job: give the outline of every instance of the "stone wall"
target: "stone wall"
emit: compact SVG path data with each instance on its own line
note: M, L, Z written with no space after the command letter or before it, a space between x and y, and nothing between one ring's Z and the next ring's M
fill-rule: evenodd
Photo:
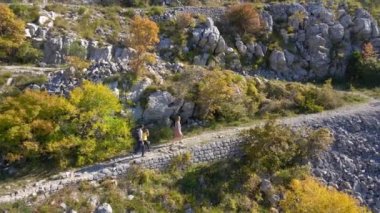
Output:
M242 141L236 137L232 139L228 139L216 142L214 142L202 145L198 145L193 147L191 147L187 150L182 150L175 153L156 158L147 159L140 162L135 162L142 165L143 167L153 169L164 169L170 164L174 157L182 154L189 153L191 156L191 162L196 164L201 163L211 163L216 161L225 159L230 158L236 158L242 156L242 152L241 147Z

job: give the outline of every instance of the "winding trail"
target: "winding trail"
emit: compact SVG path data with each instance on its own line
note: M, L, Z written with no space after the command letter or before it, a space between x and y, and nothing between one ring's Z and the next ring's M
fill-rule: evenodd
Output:
M77 169L59 173L59 174L35 182L18 189L9 189L7 194L0 195L0 203L10 202L31 197L41 196L46 197L68 185L77 183L83 181L98 181L107 178L114 177L126 174L129 168L132 164L137 164L146 167L153 168L150 166L156 164L163 165L167 164L172 157L186 152L190 152L194 153L194 149L207 156L203 158L199 158L200 160L193 161L194 163L211 161L229 157L235 157L236 151L234 148L239 141L238 136L240 131L264 124L264 120L257 123L239 127L227 128L216 131L210 131L194 136L183 139L182 142L174 145L166 144L152 147L151 151L147 153L145 157L141 159L140 155L136 156L131 155L118 157L108 161ZM338 118L351 118L355 116L380 117L380 100L372 100L366 103L342 107L334 110L322 112L317 114L301 115L295 117L285 118L278 121L281 123L295 127L304 125L313 126L313 124L323 125L325 121L331 123ZM218 158L212 158L215 153L211 153L212 157L208 158L209 152L205 152L204 149L209 150L221 146L226 147L218 151Z

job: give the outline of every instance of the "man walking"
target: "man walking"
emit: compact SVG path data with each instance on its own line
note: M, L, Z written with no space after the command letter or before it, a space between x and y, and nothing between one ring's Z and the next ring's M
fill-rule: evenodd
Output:
M137 135L138 139L136 148L134 154L137 154L140 150L141 148L142 156L143 157L144 157L145 149L143 137L143 133L144 125L140 125L138 129L137 130Z

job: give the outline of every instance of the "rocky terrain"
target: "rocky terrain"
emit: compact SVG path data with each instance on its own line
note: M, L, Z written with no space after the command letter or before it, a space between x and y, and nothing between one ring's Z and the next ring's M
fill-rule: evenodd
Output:
M146 98L148 103L142 104L145 90L153 85L165 85L165 77L184 72L184 66L193 64L205 67L220 67L233 70L245 75L261 76L270 79L281 79L303 81L333 77L341 77L345 75L349 59L354 51L360 51L364 43L371 42L376 51L380 51L380 36L377 22L365 9L358 9L352 13L343 3L336 10L316 3L304 4L292 3L266 4L260 14L263 27L263 35L248 43L241 35L226 32L225 8L187 7L167 8L160 14L152 14L151 18L160 24L169 23L176 20L178 14L192 14L201 18L196 19L195 25L185 29L186 38L184 46L175 43L173 35L161 28L160 41L156 50L156 63L146 64L146 69L150 76L142 79L132 86L122 81L115 80L118 76L132 72L129 63L136 51L124 44L126 33L123 29L117 36L117 43L111 43L106 40L113 30L104 28L96 30L96 38L86 39L69 27L61 28L56 22L64 20L69 25L75 25L74 20L82 20L84 15L79 13L80 7L73 5L66 5L68 12L63 14L42 9L36 23L27 23L25 31L34 46L43 50L43 58L39 66L59 66L66 63L66 59L74 45L92 64L80 74L73 68L65 68L47 75L48 83L29 86L32 88L46 90L51 93L66 95L85 79L95 82L106 82L123 101L135 103L130 108L135 119L148 123L160 122L170 123L169 118L178 113L187 120L195 113L194 103L177 98L169 91L158 91ZM93 10L92 17L102 21L106 13ZM176 59L178 51L188 56L184 62ZM116 15L121 24L126 24L127 20L120 15ZM148 13L142 9L132 9L137 14ZM122 8L115 14L123 14L128 10Z
M234 38L226 40L227 35L223 35L219 28L224 26L221 21L224 17L224 8L203 8L189 7L169 9L162 14L152 16L153 20L160 22L175 19L177 14L183 13L200 14L210 17L204 24L200 23L191 30L185 51L192 51L198 53L191 61L192 63L205 66L217 63L240 72L250 72L251 68L243 65L239 58L246 57L249 63L253 64L257 60L261 58L269 58L268 64L258 67L256 72L271 77L300 80L319 78L330 76L344 76L349 56L356 50L361 50L362 43L370 41L376 50L380 50L380 34L376 20L364 9L357 9L354 14L350 13L348 8L343 5L338 8L336 12L319 4L271 4L265 6L261 14L265 32L267 36L274 35L279 37L278 46L274 48L270 47L273 41L258 38L256 42L244 43L239 35L235 35ZM73 32L66 32L62 35L55 35L51 32L54 27L54 20L59 17L69 18L67 14L60 14L44 11L37 24L31 23L27 25L26 34L32 39L34 44L41 45L44 51L43 63L50 64L59 64L64 63L64 56L68 54L66 47L75 41L80 39L80 43L86 50L88 59L97 62L112 62L116 69L110 71L126 70L126 66L117 68L118 63L128 61L133 51L116 44L100 44L96 41L89 41L81 38ZM170 50L177 50L172 40L163 33L158 48L159 52L165 51L163 58L171 61ZM78 14L70 14L70 18L77 19ZM95 67L89 70L96 72Z
M313 173L327 184L352 194L362 202L369 206L375 212L380 212L379 201L379 161L378 157L380 150L379 139L380 115L380 104L377 100L366 104L356 105L322 113L285 119L280 122L295 127L306 125L312 128L321 127L327 127L331 129L335 138L333 148L311 162ZM198 136L186 138L182 144L171 147L165 145L156 147L144 158L129 156L116 158L110 161L76 170L64 172L50 178L33 183L21 189L11 189L9 194L0 196L0 202L8 202L21 199L37 197L41 199L63 188L67 185L77 183L81 181L99 181L108 177L115 177L126 174L131 165L136 164L149 168L158 169L165 168L173 157L185 153L189 153L194 157L190 160L194 163L210 162L231 157L240 157L240 148L235 144L242 144L237 135L241 131L252 126L228 129L215 132L205 133Z
M263 4L259 11L260 35L247 39L247 35L230 31L226 14L228 7L199 7L181 6L181 1L161 0L153 1L157 5L172 5L180 7L127 8L121 7L99 7L111 4L115 0L87 0L75 1L67 0L57 9L43 0L39 6L39 16L35 21L25 24L25 35L32 46L42 52L41 60L36 62L36 66L0 66L0 75L2 82L0 93L7 93L7 87L17 84L16 79L24 81L15 94L27 88L67 97L73 89L81 85L85 80L106 84L119 99L123 106L121 115L153 127L162 127L170 131L171 119L179 114L185 127L201 127L208 121L198 115L201 108L197 101L175 91L183 89L171 81L182 74L192 71L231 70L244 76L244 86L234 88L233 96L229 101L247 96L234 96L235 92L240 95L242 88L253 86L252 90L246 89L258 99L251 102L240 102L246 105L260 104L254 112L260 114L260 110L273 107L273 114L288 115L277 112L284 108L305 102L302 109L294 108L293 114L315 112L342 106L337 101L329 108L317 108L313 92L330 91L331 95L321 96L333 99L339 92L325 86L320 90L312 90L310 84L296 84L270 84L271 80L278 80L305 82L335 78L341 79L347 76L347 68L354 53L363 51L365 45L371 44L374 52L380 54L380 31L376 19L366 10L359 8L354 10L345 4L331 6L320 3L289 3ZM344 107L331 111L282 119L280 122L296 128L306 126L311 128L326 127L332 131L335 139L331 149L309 162L313 175L328 185L352 195L375 212L380 212L380 101L372 100L368 103ZM0 194L0 204L25 199L30 203L41 201L67 186L87 181L97 183L107 178L114 178L126 175L133 165L154 169L165 169L173 158L189 152L192 164L207 163L229 158L238 158L242 156L241 147L244 143L239 136L241 131L261 124L213 131L186 138L180 143L173 146L167 144L156 146L143 158L129 155L116 157L112 160L61 173L16 189L6 185L6 193ZM152 54L152 59L144 63L144 75L134 79L129 79L134 73L131 62L138 52L127 44L129 22L134 15L145 15L160 26L159 41ZM190 15L192 22L179 30L170 28L183 14ZM83 69L77 68L68 61L72 55L89 64ZM97 206L97 212L112 212L111 206L105 203ZM272 180L264 179L261 185L270 185ZM234 78L226 73L219 78ZM32 76L38 80L24 80ZM312 104L306 102L310 95ZM84 31L93 27L94 32ZM27 5L34 1L22 1ZM23 75L29 76L23 79L18 77ZM96 22L96 26L86 26ZM260 89L265 92L258 95Z

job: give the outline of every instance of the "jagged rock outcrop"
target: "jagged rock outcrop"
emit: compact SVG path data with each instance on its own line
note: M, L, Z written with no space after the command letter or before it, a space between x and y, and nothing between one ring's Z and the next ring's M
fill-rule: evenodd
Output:
M65 37L49 37L44 43L44 55L43 62L47 63L48 64L61 64L65 62L65 56L67 56L68 52L67 48L74 40L75 39L71 37L67 37L63 36Z
M92 61L111 61L113 55L112 54L113 45L107 45L103 47L98 47L98 42L90 42L88 48L88 59Z
M132 87L128 95L127 94L127 99L131 100L135 102L138 102L141 96L145 90L146 89L151 85L152 85L153 81L149 78L145 78L139 82Z
M281 54L277 50L271 53L270 58L270 68L281 73L286 79L302 78L300 79L322 78L328 76L344 76L349 57L355 49L360 50L362 43L368 40L376 41L379 35L377 23L371 15L363 9L358 9L353 17L349 16L348 9L341 5L336 16L332 11L319 4L311 4L303 5L296 3L290 4L282 3L280 4L270 4L265 9L272 17L274 21L274 29L281 32L284 42L288 44L285 51L292 54L292 61L285 66L279 67L275 55L280 59L284 59ZM285 70L307 70L301 73L305 76L296 76L291 72L287 75L283 75ZM292 32L286 32L290 29L285 29L281 27L285 22L287 27L291 27ZM282 63L284 66L284 61L280 60Z
M227 47L224 38L220 34L218 28L214 25L214 21L210 18L208 18L205 24L194 29L192 33L192 40L193 48L197 48L203 54L198 56L194 59L194 64L202 65L206 65L210 54L217 55L223 53Z
M180 108L183 104L183 100L178 99L171 95L169 92L165 91L159 91L152 93L148 98L148 100L147 105L144 112L143 117L144 122L148 123L151 122L159 122L162 124L170 125L171 121L170 122L170 117L178 112Z

